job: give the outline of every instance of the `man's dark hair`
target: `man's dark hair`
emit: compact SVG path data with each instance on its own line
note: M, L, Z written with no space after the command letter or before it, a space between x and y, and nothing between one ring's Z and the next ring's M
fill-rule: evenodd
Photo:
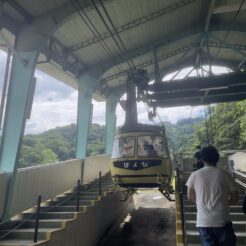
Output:
M216 148L212 146L210 146L202 148L201 152L202 160L211 165L216 166L217 163L220 157L220 156Z

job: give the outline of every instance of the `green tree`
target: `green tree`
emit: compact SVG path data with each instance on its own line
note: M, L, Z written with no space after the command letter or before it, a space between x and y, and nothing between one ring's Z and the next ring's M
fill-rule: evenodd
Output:
M42 157L41 164L44 164L57 162L59 161L57 155L50 149L46 149L42 151L41 156Z
M41 155L35 151L33 147L27 146L23 146L22 149L19 160L19 167L27 167L33 165L37 165L41 163L42 159Z
M216 146L220 150L228 150L233 149L246 148L246 99L245 101L218 104L214 106L211 114L206 121L209 123L204 122L196 127L196 142L199 142L200 144L212 144ZM207 134L209 137L209 141L207 142Z

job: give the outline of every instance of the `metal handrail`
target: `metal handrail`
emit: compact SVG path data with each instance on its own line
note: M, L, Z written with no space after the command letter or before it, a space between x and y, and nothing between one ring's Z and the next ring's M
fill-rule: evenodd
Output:
M239 171L233 170L230 171L232 172L235 182L237 183L244 188L246 188L246 174L243 173ZM244 180L241 180L242 179Z
M76 209L77 212L79 212L80 198L80 186L81 184L79 179L77 182L77 189L75 189L73 193L57 204L41 211L41 195L38 196L37 210L36 213L31 215L24 219L17 225L4 234L0 236L0 240L4 239L6 237L12 232L16 231L19 228L26 222L31 219L32 219L35 217L36 224L35 222L34 238L34 242L37 242L38 230L39 224L39 220L40 212L47 212L53 209L62 205L66 202L70 200L72 197L77 196ZM99 177L97 181L95 181L95 184L87 188L88 191L95 186L99 184L99 191L100 197L102 194L101 180L102 178L101 172L99 172ZM106 191L110 189L113 186L109 186L106 190Z
M184 210L183 192L182 183L180 177L180 171L177 167L176 170L176 174L178 189L180 201L181 218L182 233L183 241L184 245L186 245L186 238L185 227Z

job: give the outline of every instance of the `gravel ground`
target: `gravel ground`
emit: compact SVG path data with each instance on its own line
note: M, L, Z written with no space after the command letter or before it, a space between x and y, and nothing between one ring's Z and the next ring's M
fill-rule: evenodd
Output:
M114 232L104 246L164 246L176 246L175 218L175 203L167 201L158 190L151 190L149 191L138 191L138 194L134 196L135 209L131 215L127 219L120 229Z

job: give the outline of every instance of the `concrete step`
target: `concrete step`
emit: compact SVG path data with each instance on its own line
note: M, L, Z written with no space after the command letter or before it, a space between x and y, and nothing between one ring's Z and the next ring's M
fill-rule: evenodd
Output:
M80 196L99 196L99 191L91 190L93 191L82 191L80 192ZM68 194L66 195L73 197L71 195L74 193L70 192L68 193L64 193L66 194ZM103 190L102 192L104 192ZM74 196L76 196L75 194Z
M85 201L98 200L102 199L101 198L101 197L97 195L88 196L80 195L80 200L83 201L81 200ZM66 199L68 197L62 196L58 196L60 197L55 197L57 198L52 201L58 201L62 202L61 201ZM73 196L72 195L71 200L77 200L77 196L75 196L77 195Z
M97 195L93 196L80 196L80 200L83 201L99 201L101 198L101 196L95 196ZM70 199L72 200L77 200L77 197L75 196Z
M90 206L94 205L95 202L96 204L96 201L82 201L84 200L80 201L80 206ZM66 202L62 205L65 206L75 206L77 205L77 201L75 200L70 200Z
M61 219L66 219L64 220L74 219L76 213L72 212L41 212L40 215L40 220L44 220L43 219L47 220L51 220L56 219L54 220ZM32 219L35 218L35 214L33 213L22 213L21 215L22 219L28 219L32 217Z
M80 188L84 188L89 189L87 188L93 185L98 185L99 183L98 178L97 180L89 183L80 185ZM108 185L112 184L112 180L110 179L111 180L106 179L102 179L101 182L102 185ZM78 188L76 187L78 186L74 187L74 189Z
M41 212L77 212L77 207L75 206L68 206L62 205L64 206L60 206L56 207L52 206L51 207L49 206L41 207ZM85 212L86 210L86 206L80 206L80 210L78 211L82 212Z
M6 237L4 237L4 240L11 239L28 240L32 240L34 237L34 228L21 228L23 229L18 229L12 232L10 232L7 230L3 231L5 230L0 231L0 237L4 236L6 234L7 234ZM60 228L40 228L38 232L38 239L41 240L47 240L49 235L48 234L48 233L53 231L60 230Z
M33 240L23 240L13 239L9 239L7 240L1 240L0 242L0 246L24 246L33 245ZM45 240L38 240L38 243L41 243L47 241Z
M50 232L61 230L64 226L66 221L72 220L76 218L76 204L77 206L76 188L66 192L54 198L53 200L42 203L39 225L38 242L43 242L47 240L50 236ZM34 229L35 227L36 207L16 216L16 219L0 225L0 237L8 233L4 239L0 240L0 246L16 246L33 245ZM96 202L101 200L101 196L99 196L99 189L98 180L85 185L80 186L80 212L86 211L86 206L91 206ZM109 188L112 184L111 176L107 176L102 178L101 187L101 191L103 192ZM19 225L19 227L15 230L12 229ZM62 205L56 207L56 205L60 204ZM61 204L62 200L65 202ZM23 220L27 220L24 223Z
M232 212L231 214L230 212L230 218L234 221L242 221L246 220L246 215L242 213L237 213ZM185 212L184 217L185 215L185 221L188 220L195 220L196 218L196 212Z
M77 200L66 200L68 201L63 201L65 202L60 205L58 205L62 202L60 201L54 201L50 202L48 206L50 207L54 206L53 207L57 205L62 206L69 206L67 205L73 206L77 205ZM89 206L93 205L93 201L91 200L80 200L80 206Z
M240 232L246 232L246 220L242 221L233 221L233 227L235 231ZM197 230L196 225L196 220L188 220L186 221L185 222L185 229L188 230Z
M186 236L188 244L188 245L192 244L196 243L194 244L199 244L200 242L200 238L199 233L198 231L188 230L186 232ZM237 243L239 244L246 245L246 232L235 232L235 233L237 237Z
M64 219L58 219L56 220L40 220L39 223L39 228L61 228L63 222L68 221ZM3 224L3 225L0 226L0 231L3 230L9 230L16 227L17 226L24 221L18 220L14 220ZM36 221L34 219L32 220L28 220L23 223L19 228L34 228L35 226Z

